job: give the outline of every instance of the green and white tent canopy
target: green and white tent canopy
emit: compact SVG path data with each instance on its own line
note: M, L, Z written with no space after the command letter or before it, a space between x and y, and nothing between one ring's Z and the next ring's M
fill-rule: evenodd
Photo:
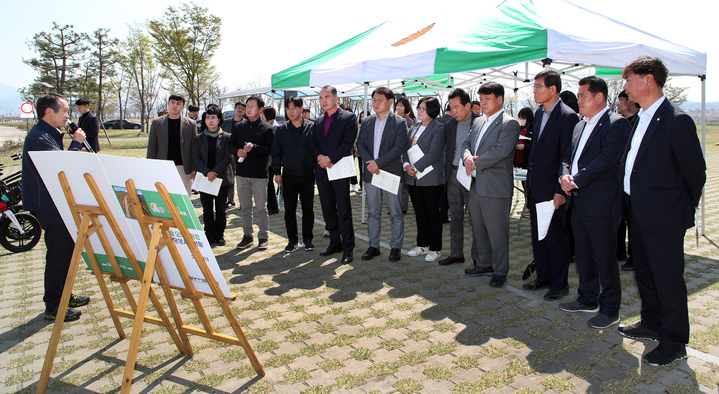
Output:
M486 3L477 1L474 9L468 9L458 15L443 16L434 14L423 17L385 22L292 67L272 75L272 89L279 89L413 78L441 74L453 74L481 70L492 72L517 63L533 62L537 64L546 58L552 59L554 68L559 64L582 69L585 75L594 73L594 68L621 69L629 61L641 54L659 57L665 62L671 74L700 76L706 74L706 54L670 42L565 0L506 0L494 9L486 9ZM504 68L504 74L512 74Z

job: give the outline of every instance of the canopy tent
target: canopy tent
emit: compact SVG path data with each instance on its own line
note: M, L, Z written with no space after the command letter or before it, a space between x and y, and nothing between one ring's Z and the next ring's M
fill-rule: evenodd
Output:
M474 2L474 8L450 15L433 14L409 20L387 21L294 66L272 75L272 89L282 89L353 83L364 83L365 93L370 81L407 80L441 74L451 74L453 83L445 88L477 85L490 79L507 85L513 80L515 92L519 81L529 82L531 75L528 68L542 65L572 76L593 74L612 75L611 69L621 69L630 61L643 54L661 58L672 75L698 76L702 82L702 146L705 146L705 94L706 54L678 45L566 0L507 0L487 11L485 2ZM702 234L705 233L705 203L702 197ZM524 63L524 70L516 68L519 63Z
M477 14L482 15L482 4L477 5L478 9L447 17L435 15L417 19L385 22L292 67L272 75L272 88L277 89L399 79L490 69L525 62L538 61L547 58L585 69L589 67L620 68L639 54L661 57L674 75L704 75L706 71L706 55L685 47L680 46L565 0L507 0L488 12L484 6L484 16L478 19Z

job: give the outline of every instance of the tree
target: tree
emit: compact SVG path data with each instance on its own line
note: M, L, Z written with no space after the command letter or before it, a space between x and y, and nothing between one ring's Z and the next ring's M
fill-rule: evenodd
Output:
M56 92L60 94L70 93L68 81L71 81L79 67L83 55L88 48L84 45L88 38L87 34L74 32L72 25L59 26L55 21L51 32L43 32L35 34L32 40L28 41L28 47L38 53L38 58L23 59L23 62L35 69L39 74L34 83L20 92L28 98L27 95L36 96L45 93L45 88L38 83L43 82L49 83L54 86Z
M687 87L680 87L674 86L670 83L671 79L670 77L666 82L663 89L665 97L678 106L680 106L687 101L687 92L686 94Z
M115 72L114 67L116 56L116 50L119 40L114 38L112 39L108 37L109 29L105 28L98 28L93 34L93 38L90 43L95 49L92 54L92 60L96 63L97 79L97 114L100 119L103 119L104 104L103 99L104 77L110 76Z
M198 105L201 101L203 95L212 84L215 70L211 64L211 60L220 43L220 30L221 18L208 13L208 9L191 3L182 5L178 8L170 6L166 11L163 18L150 21L148 25L148 31L157 44L154 49L156 58L164 70L163 76L179 86L187 93L190 104Z
M119 62L132 80L140 110L141 123L144 131L148 129L149 117L150 112L158 96L161 86L161 80L154 57L152 55L152 47L150 39L138 28L130 28L129 36L123 46L123 55L120 56Z

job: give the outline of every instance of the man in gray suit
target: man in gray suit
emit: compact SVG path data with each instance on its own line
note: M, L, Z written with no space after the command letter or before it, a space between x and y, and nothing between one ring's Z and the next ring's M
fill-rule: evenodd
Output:
M174 94L169 96L168 105L168 115L154 119L150 128L147 152L147 159L173 160L189 196L195 173L193 168L192 153L192 144L197 132L197 123L188 117L181 115L185 102L184 96Z
M384 172L398 176L402 176L402 163L401 158L407 137L407 129L406 120L389 111L394 105L394 93L388 87L379 87L372 93L373 107L375 114L363 120L356 146L361 157L366 160L363 167L363 178L368 204L368 218L369 248L362 256L362 260L370 260L380 254L379 248L381 228L381 214L383 197L386 201L391 217L391 235L389 260L395 262L400 260L404 234L404 220L401 207L402 184L394 193L382 189L372 184L372 177Z
M491 82L481 86L479 90L481 107L484 115L473 123L470 134L463 144L463 164L468 174L472 173L469 207L475 241L477 245L477 257L475 269L466 269L465 273L472 276L492 275L489 285L493 287L502 287L505 283L509 268L509 216L513 191L513 158L520 131L519 122L503 112L504 87L497 83Z

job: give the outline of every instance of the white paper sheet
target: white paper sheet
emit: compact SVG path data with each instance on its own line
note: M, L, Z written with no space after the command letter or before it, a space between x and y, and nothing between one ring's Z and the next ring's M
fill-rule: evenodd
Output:
M379 174L373 174L371 184L374 186L387 191L396 195L398 194L399 189L401 181L400 177L389 172L380 170Z
M421 159L424 155L421 149L418 145L414 145L407 151L409 160L412 165ZM426 167L424 171L418 172L417 171L416 178L419 180L425 175L433 170L433 166L429 165L431 166Z
M327 169L327 174L330 181L346 178L352 177L357 175L357 171L353 156L349 155L344 157L330 168Z
M467 172L465 166L461 166L457 169L457 173L456 177L459 183L463 186L469 191L470 190L472 178L471 175L467 175Z
M191 188L199 192L202 192L216 196L218 195L220 188L222 184L222 179L218 177L213 181L209 181L209 179L199 172L196 172L195 178L193 184Z
M536 204L537 217L538 235L538 240L542 240L545 238L552 219L554 211L554 201L552 200L542 202Z

